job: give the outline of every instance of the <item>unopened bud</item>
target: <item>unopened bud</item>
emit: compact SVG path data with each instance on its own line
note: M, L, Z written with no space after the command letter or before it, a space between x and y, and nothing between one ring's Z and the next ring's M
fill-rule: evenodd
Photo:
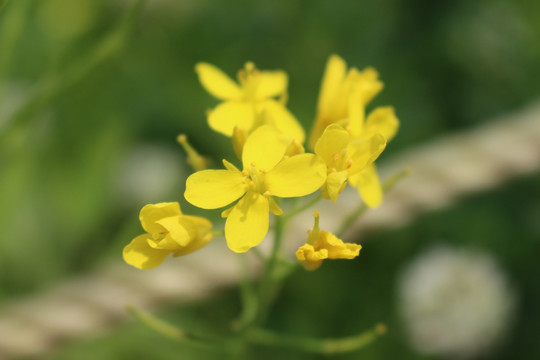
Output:
M204 170L208 168L208 160L204 157L199 154L191 145L188 141L186 134L180 134L177 138L177 140L186 152L187 156L187 162L195 171L199 171Z

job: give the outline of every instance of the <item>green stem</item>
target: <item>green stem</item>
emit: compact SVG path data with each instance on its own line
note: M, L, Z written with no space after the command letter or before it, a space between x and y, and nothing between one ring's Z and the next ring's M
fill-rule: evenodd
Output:
M242 310L240 317L233 325L233 330L238 331L244 330L246 326L252 323L257 314L258 306L258 301L256 292L248 275L249 273L249 269L247 261L247 257L245 254L240 256L242 278L241 285L240 292L241 290Z
M276 333L264 329L256 328L252 329L248 335L248 340L252 343L265 346L285 348L293 349L313 353L328 355L332 355L346 353L361 349L372 342L386 332L386 326L379 324L373 329L369 330L357 335L341 338L313 338Z
M342 238L344 234L349 228L368 208L365 204L366 203L362 203L351 213L349 214L341 224L335 234L338 238Z
M349 214L341 224L338 229L335 233L338 238L341 238L343 235L349 228L368 208L366 204L362 203L351 213ZM383 185L383 193L387 193L389 191L401 180L410 174L411 170L409 168L405 168L400 171L385 181Z
M171 339L179 341L193 346L218 350L224 348L229 348L231 341L230 339L214 336L207 334L197 334L186 332L179 328L143 310L137 308L129 304L126 309L139 321L151 329Z
M286 214L287 215L283 215L284 218L288 219L302 212L311 207L321 200L322 198L322 193L319 193L319 194L303 205L298 208L294 209Z
M259 290L259 306L256 318L254 319L256 324L261 324L265 322L276 291L276 268L278 264L279 252L280 254L284 226L286 222L285 218L277 216L274 228L274 242L271 254L270 255L266 262L264 273L261 282Z

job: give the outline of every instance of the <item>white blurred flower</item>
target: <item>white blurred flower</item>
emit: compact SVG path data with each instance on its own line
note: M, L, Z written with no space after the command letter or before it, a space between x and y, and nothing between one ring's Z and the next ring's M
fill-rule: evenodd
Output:
M399 283L399 305L413 346L420 352L440 355L453 358L473 358L491 348L503 335L511 316L515 300L505 275L497 265L494 259L485 253L439 247L429 250L409 264L402 274Z

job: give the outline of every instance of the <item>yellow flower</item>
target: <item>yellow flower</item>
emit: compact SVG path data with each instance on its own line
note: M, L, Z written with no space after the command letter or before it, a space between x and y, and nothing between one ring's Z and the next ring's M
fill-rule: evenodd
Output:
M336 203L338 196L344 188L347 181L351 185L357 187L362 182L362 178L359 174L369 168L384 149L386 145L386 139L378 133L366 139L355 139L341 126L337 124L332 124L326 128L324 132L315 145L315 153L324 159L328 169L327 179L323 191L323 195Z
M371 111L364 123L364 108L359 101L352 101L349 115L347 128L353 139L362 140L368 139L376 134L381 134L388 142L394 137L399 127L399 122L392 107L379 107ZM349 178L349 183L358 189L359 194L367 205L373 208L381 204L383 197L383 190L376 168L374 164L370 164L362 170ZM356 98L359 99L359 94L355 94Z
M208 125L214 130L227 136L231 137L237 127L249 133L257 127L263 124L270 124L284 134L303 143L305 137L304 130L293 115L279 102L273 98L285 95L288 81L286 73L282 71L260 71L255 68L254 64L250 62L246 63L245 68L238 73L239 85L223 72L211 64L202 62L197 64L195 68L202 86L212 95L223 102L208 113Z
M146 233L135 238L123 249L123 258L129 264L140 269L150 269L159 265L171 254L176 257L189 254L205 246L212 238L212 225L206 218L185 215L180 211L180 206L176 201L166 203L150 204L143 207L139 216L142 226Z
M340 239L331 233L323 230L321 231L319 227L319 221L320 213L316 210L313 214L315 221L313 230L311 230L306 243L299 248L296 253L297 259L302 262L303 266L308 270L315 270L322 264L323 259L352 259L358 256L361 248L361 245L353 243L345 243Z
M185 197L193 205L206 209L214 209L223 207L239 199L238 203L221 214L227 217L225 228L225 236L230 249L239 253L247 251L261 242L267 233L269 224L269 211L281 216L282 212L272 196L285 198L304 196L314 192L322 186L326 178L326 167L324 161L314 154L301 154L289 157L284 157L289 141L270 125L263 125L253 131L247 139L242 154L243 172L225 160L223 160L226 170L205 170L193 174L187 179Z
M313 149L317 140L328 125L347 119L349 114L350 103L360 101L359 105L366 106L376 94L382 90L383 84L378 78L378 74L376 70L369 67L361 71L353 67L347 71L347 66L344 60L340 57L336 55L332 55L328 60L323 78L318 102L316 120L309 139L309 147Z
M364 122L364 114L366 106L376 94L382 90L384 84L378 80L378 74L373 68L367 68L360 73L356 68L351 68L347 73L347 66L344 60L336 55L332 55L328 61L324 75L319 98L316 121L310 136L309 144L312 149L326 127L331 124L338 123L346 128L354 141L359 140L367 141L375 135L380 133L388 142L393 138L399 126L399 122L392 107L379 107L372 111ZM368 163L359 171L354 174L348 173L348 183L357 188L360 195L368 206L376 207L382 202L383 190L374 164ZM343 179L345 174L336 174L328 181L342 185L340 192L344 187ZM332 198L335 202L335 193Z

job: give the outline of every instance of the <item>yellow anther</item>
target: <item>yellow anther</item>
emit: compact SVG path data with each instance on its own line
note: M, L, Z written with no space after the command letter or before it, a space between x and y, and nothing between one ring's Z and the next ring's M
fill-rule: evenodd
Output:
M248 183L247 182L247 177L243 176L245 177L242 177L241 182L244 184Z
M319 218L320 216L320 212L319 211L315 211L314 210L313 215L315 218Z
M256 167L256 166L255 162L252 162L251 165L252 167Z
M337 161L339 158L340 157L339 154L336 153L335 155L334 153L332 157L334 161Z
M266 170L262 169L259 169L259 172L263 174L266 174Z
M264 197L269 198L271 196L271 192L267 190L267 192L266 190L263 194Z
M255 189L256 187L256 185L254 181L250 181L249 185L251 189Z
M243 169L245 170L242 171L242 175L246 177L250 176L249 175L249 174L248 170Z
M329 170L333 173L337 172L337 169L334 167L333 167Z

